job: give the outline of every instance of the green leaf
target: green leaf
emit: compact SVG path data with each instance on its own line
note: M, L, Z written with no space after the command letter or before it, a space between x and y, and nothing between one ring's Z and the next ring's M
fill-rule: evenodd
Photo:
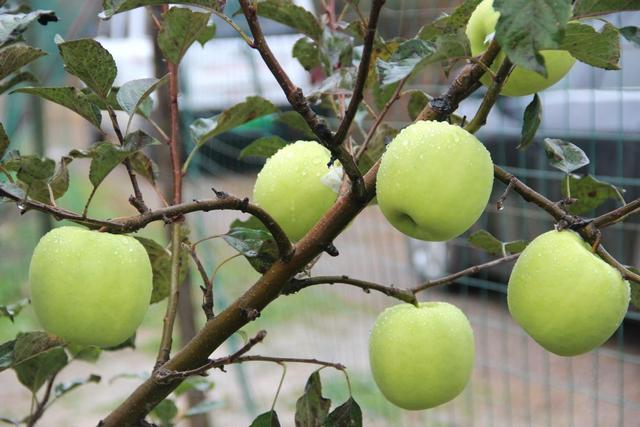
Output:
M590 163L589 159L582 149L571 143L560 139L545 138L544 143L545 152L550 165L568 174Z
M280 424L277 413L273 410L269 411L261 414L256 417L251 424L250 427L280 427Z
M228 244L244 256L255 270L261 273L266 272L269 268L278 258L278 249L275 241L269 232L261 229L256 229L240 227L232 227L230 230L223 238Z
M622 36L637 47L640 47L640 28L633 26L623 27L618 29L618 30Z
M432 58L434 62L440 58L436 56L437 50L434 42L414 38L407 41L403 42L387 61L378 59L376 63L379 80L384 86L398 81L411 74L420 62L428 58Z
M16 427L18 427L22 424L18 420L0 416L0 421L1 421L7 424L11 424L15 426ZM0 2L1 4L1 0Z
M0 160L2 159L10 143L10 141L8 136L1 122L0 124Z
M98 360L102 350L100 347L94 346L86 346L74 344L71 343L67 345L67 349L71 355L72 359L76 359L85 361L94 363Z
M151 415L158 419L161 423L162 426L169 426L173 425L171 422L176 416L178 413L178 409L173 400L169 399L164 399L151 411Z
M574 6L574 18L581 18L591 16L603 15L611 13L625 11L640 10L640 3L636 0L577 0Z
M6 369L11 367L14 361L14 349L16 341L13 340L0 344L0 373Z
M595 209L608 200L617 200L621 198L621 195L624 190L620 189L613 185L599 180L590 175L581 177L573 175L566 175L563 180L562 187L562 193L564 197L570 197L577 200L566 207L570 213L577 215L583 215ZM570 193L566 190L569 188Z
M130 348L135 349L136 347L135 342L136 338L136 334L134 331L134 334L126 340L123 342L114 346L110 347L103 347L102 350L107 351L116 351L121 350L126 348Z
M267 232L268 231L262 222L258 219L252 215L246 220L235 219L230 225L230 230L237 228L245 228L255 230L261 230Z
M161 301L169 295L171 278L171 253L152 239L141 237L135 237L144 247L147 252L151 263L153 276L153 286L150 304Z
M128 11L139 7L160 5L167 4L167 0L103 0L103 12L101 12L99 16L103 19L109 18L115 14ZM172 0L171 4L178 4L198 6L206 8L214 9L219 12L223 11L226 0Z
M16 338L14 353L15 362L20 363L35 357L44 352L56 347L60 347L63 345L63 341L59 338L41 331L33 332L19 333Z
M640 283L637 283L633 281L629 281L630 287L630 301L632 305L636 307L636 309L640 310ZM640 272L636 269L632 269L632 271L638 273Z
M128 134L125 138L124 144L121 149L124 151L131 153L141 150L150 145L156 145L160 144L160 142L143 131L141 130L137 130L134 132Z
M37 156L29 155L31 156L18 156L11 159L5 163L5 167L9 170L13 170L17 172L16 176L19 180L18 184L26 191L28 196L44 203L50 203L52 196L54 200L62 197L69 187L69 174L67 166L72 160L72 157L63 156L56 169L56 163L51 159L43 159Z
M302 7L295 4L290 0L264 0L257 3L257 11L258 15L286 25L308 36L314 40L319 41L322 35L322 29L314 15Z
M493 8L501 14L496 26L495 37L502 49L513 63L534 71L546 77L547 73L543 58L538 51L546 49L558 49L563 38L566 25L571 15L571 0L494 0Z
M30 24L37 20L40 24L45 25L49 22L57 22L58 19L54 12L49 10L36 10L26 13L0 13L0 46L8 42L17 40L28 28Z
M408 111L411 121L415 121L420 112L426 107L430 100L429 96L425 93L418 90L416 90L411 92L411 93L407 107Z
M281 148L287 145L287 142L278 136L271 136L269 137L263 137L256 140L242 150L239 155L239 159L243 159L247 157L256 157L267 158L273 155Z
M24 190L15 184L7 182L0 181L0 194L6 193L10 196L15 199L24 199L26 196Z
M56 398L60 397L69 392L83 385L91 383L99 383L101 380L101 376L92 373L89 377L81 379L77 379L71 382L57 384L54 389L54 394Z
M198 119L191 124L190 129L192 136L198 147L202 145L212 138L229 130L259 117L277 112L277 108L269 101L260 97L254 96L248 98L243 102L234 106L218 115L210 118L204 118Z
M323 427L362 427L362 413L361 409L355 400L351 396L347 401L332 411L328 416Z
M584 63L600 68L610 70L615 70L619 69L620 52L620 40L619 33L616 27L607 22L599 32L589 25L573 22L568 25L564 39L560 47L570 52L572 56Z
M310 39L303 37L296 41L292 50L292 56L298 60L304 69L308 71L318 66L322 65L322 53L316 42Z
M44 383L63 368L68 363L68 359L64 349L60 347L56 347L41 353L38 356L22 362L16 362L13 368L16 372L18 378L20 382L34 393L36 393Z
M129 158L130 163L133 169L138 175L142 176L150 182L155 185L157 179L159 175L158 168L156 164L144 153L139 151L131 155Z
M331 404L330 400L322 396L322 388L319 370L315 370L310 376L306 384L304 394L297 400L296 404L295 423L296 427L318 427L322 426L328 414Z
M485 230L480 230L471 234L468 240L470 245L474 247L485 251L493 255L505 256L508 254L513 254L522 252L527 244L524 240L519 240L508 242L502 242L490 233Z
M521 133L521 140L517 148L523 150L527 149L534 139L536 133L541 121L542 107L538 94L534 94L533 98L526 108L524 113L523 122Z
M15 318L20 312L21 310L29 304L29 300L25 298L14 303L5 305L0 305L0 317L7 317L13 322Z
M481 0L466 0L454 10L451 15L446 15L421 28L418 37L424 40L432 40L443 34L456 32L457 30L465 28L471 15Z
M204 393L214 388L214 384L213 382L201 377L189 377L179 385L174 391L177 397L191 390L196 390Z
M205 414L224 405L219 401L204 400L193 406L186 411L184 415L186 417L188 417L201 414Z
M400 132L394 128L384 123L379 126L368 145L366 150L362 154L358 161L357 165L360 171L364 174L378 161L384 152L387 144Z
M63 106L78 114L87 120L97 128L100 129L100 125L102 119L100 110L97 105L91 102L86 95L76 88L70 87L23 87L15 90L14 92L32 94L43 98Z
M274 125L281 125L286 127L286 134L295 133L300 133L300 137L295 139L305 138L309 140L315 140L318 138L311 129L305 119L296 111L288 111L283 113L279 113L274 121Z
M104 99L107 99L109 93L117 73L117 68L114 60L111 54L99 43L92 39L80 39L72 41L58 43L58 47L66 69L71 74L79 78L91 89L98 95Z
M29 72L25 71L13 75L9 78L5 80L0 83L0 94L4 93L13 87L21 83L29 82L30 83L34 83L38 81L33 74Z
M109 173L125 160L131 153L122 149L108 142L100 142L91 149L93 156L90 167L89 175L89 179L92 185L96 188L99 186Z
M308 98L314 101L318 99L323 95L329 94L332 95L351 95L355 83L357 70L353 67L348 67L346 68L341 68L329 76L316 88L309 94Z
M158 34L158 44L164 56L172 63L178 64L186 52L193 43L198 40L206 40L213 37L212 30L215 34L215 26L211 27L207 26L210 17L210 13L193 12L186 8L175 7L169 9L163 16L164 19L162 28Z
M45 51L21 43L17 43L4 48L0 49L0 81L22 67L39 58L46 55Z
M353 38L347 35L337 32L333 32L325 29L322 40L320 44L322 47L319 58L324 67L325 72L330 72L337 68L351 67L353 64L353 53L354 47L353 42Z
M151 78L139 79L130 81L123 84L118 90L116 95L117 103L131 116L133 116L135 112L141 113L146 116L148 116L147 112L143 109L141 104L159 87L168 81L168 75L165 75L162 79ZM130 127L128 123L127 128Z

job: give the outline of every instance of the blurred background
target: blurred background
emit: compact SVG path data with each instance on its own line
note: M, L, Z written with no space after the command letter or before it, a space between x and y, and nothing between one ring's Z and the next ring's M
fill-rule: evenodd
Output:
M386 402L377 389L368 370L367 339L375 317L395 300L341 286L321 286L279 299L243 330L248 336L263 328L270 334L253 352L265 355L319 358L347 365L354 397L362 406L367 426L637 426L640 415L640 313L631 310L615 335L604 347L580 357L562 358L549 354L524 334L508 315L505 284L510 270L509 266L462 279L454 284L421 294L421 299L453 301L470 317L476 337L477 350L475 375L464 393L452 402L430 411L406 412ZM622 39L621 71L603 71L578 63L565 79L540 95L544 112L536 143L526 153L515 149L520 139L521 119L530 98L502 98L489 116L488 125L478 134L498 163L553 200L560 200L562 174L549 168L540 141L545 137L566 139L582 147L592 162L580 172L623 188L626 200L640 197L640 49ZM462 237L446 244L413 241L390 227L376 206L367 208L335 243L341 255L337 258L321 257L314 270L315 274L342 274L406 288L492 258L467 244L469 233L484 228L502 240L530 239L553 226L546 214L529 206L512 193L500 212L493 202L476 226ZM143 8L102 21L97 18L101 2L73 0L29 1L33 8L54 9L61 20L30 34L30 43L50 53L30 66L43 86L77 84L63 69L52 37L58 33L66 39L95 36L113 54L119 69L116 83L164 74L164 64L157 59L148 14ZM217 20L217 36L203 48L194 44L181 65L181 116L185 153L191 150L187 127L195 118L211 116L251 95L261 95L286 110L286 99L260 59L224 22ZM103 380L62 397L39 423L44 426L92 426L149 375L157 348L165 301L152 305L136 339L136 348L104 353L96 363L73 362L58 377L67 382L97 372ZM241 426L270 408L282 372L278 366L256 363L233 367L200 380L201 395L178 396L179 425ZM237 160L240 150L258 137L276 134L291 142L301 136L265 116L217 137L197 153L186 181L185 200L212 197L211 187L250 198L255 176L262 163L259 159ZM0 118L12 140L12 149L59 158L73 148L87 148L98 136L80 117L57 106L23 94L0 96ZM37 240L55 223L33 211L21 216L13 203L0 204L0 305L28 297L28 260ZM455 0L388 0L382 12L381 33L384 38L411 37L423 26L458 4ZM309 93L323 76L307 73L290 54L298 35L288 28L267 20L263 22L270 46L293 80ZM89 212L92 217L106 218L135 214L128 202L129 186L126 174L116 170L100 187ZM242 257L227 261L215 276L215 312L219 312L258 277ZM624 264L640 266L640 223L637 216L606 230L603 243ZM292 425L296 399L301 395L312 366L289 365L276 407L283 425ZM9 370L0 375L0 416L19 417L28 413L31 397ZM191 286L182 293L193 300L182 308L175 340L185 342L204 321L200 306L199 276L191 274ZM80 212L89 194L88 163L78 159L70 165L71 188L58 204ZM236 213L190 215L191 240L226 232ZM219 238L199 245L199 254L209 272L236 253ZM13 338L17 332L40 329L29 306L12 322L0 317L0 343ZM337 405L349 396L343 375L326 369L321 372L325 394ZM409 85L436 95L448 81L438 67L430 67ZM404 98L392 111L388 123L400 129L409 122ZM640 13L607 17L616 26L640 26ZM166 229L156 223L139 233L166 244ZM473 116L482 96L482 89L461 106L460 115ZM206 417L188 417L188 408L202 399L211 406ZM243 344L243 334L236 334L215 355L225 355ZM148 153L167 171L167 152L158 145ZM297 0L304 8L321 12L323 4L310 0ZM152 188L142 188L151 206L161 205ZM590 215L613 208L621 202L612 199ZM230 15L238 9L237 0L228 0L226 12ZM494 202L505 189L501 184L495 184ZM157 121L163 124L163 110L156 108ZM162 94L155 96L156 105L162 105ZM169 183L165 171L160 180Z

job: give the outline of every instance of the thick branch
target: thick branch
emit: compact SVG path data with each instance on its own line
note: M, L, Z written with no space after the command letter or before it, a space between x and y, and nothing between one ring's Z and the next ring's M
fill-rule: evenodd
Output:
M282 295L288 295L296 293L301 290L308 287L321 284L332 284L339 283L357 287L368 293L372 290L382 293L386 295L417 306L417 301L414 294L410 291L392 286L386 286L367 281L355 279L342 275L344 276L319 276L303 279L294 279L286 284L282 291Z
M449 284L462 277L478 273L479 272L517 259L520 254L513 254L482 264L476 265L452 274L443 277L436 280L429 281L410 290L414 294L433 287L442 285Z
M369 69L371 61L372 53L380 12L386 0L373 0L371 7L367 30L364 41L362 56L359 66L356 81L351 99L344 118L341 123L334 137L334 145L338 145L342 144L347 134L361 102L362 102L364 89L369 73Z
M492 85L485 95L481 104L472 120L465 128L469 133L474 133L486 124L486 120L491 110L498 98L506 80L513 68L513 65L509 59L505 58L494 78L493 84Z
M477 84L486 70L492 63L500 51L500 47L494 39L478 62L467 65L450 86L444 94L437 98L433 98L419 114L416 120L444 120L457 109L460 102L467 97L478 88Z
M267 43L261 28L254 3L248 0L240 0L241 7L246 18L254 39L253 46L257 50L283 90L291 106L302 116L318 138L321 143L331 151L333 158L339 160L345 172L350 179L355 190L351 194L360 200L364 193L362 177L351 155L343 144L335 144L334 136L329 128L312 110L301 89L292 82L272 52Z

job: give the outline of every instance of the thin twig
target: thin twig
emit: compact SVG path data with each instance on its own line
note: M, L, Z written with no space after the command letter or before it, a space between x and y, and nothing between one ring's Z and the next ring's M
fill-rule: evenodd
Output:
M504 203L510 192L513 188L515 184L516 179L513 179L509 181L509 182L506 189L496 202L496 207L498 211L501 211L504 207Z
M207 321L214 317L213 306L214 308L213 284L206 271L202 263L198 257L195 248L196 244L187 245L183 243L183 247L187 249L190 256L195 264L203 282L201 289L203 293L203 297L202 308L205 314Z
M473 119L464 127L469 133L474 133L486 124L486 120L491 110L496 102L507 79L513 68L513 63L506 57L500 66L493 80L493 83L486 93Z
M409 75L399 81L398 85L392 96L386 103L381 111L377 116L374 122L368 132L362 144L358 148L354 157L357 162L366 150L376 131L395 102L401 97L403 88L409 77Z
M429 281L410 290L414 294L433 287L451 283L460 278L466 276L478 273L479 272L514 260L518 258L520 254L512 254L486 263L473 266L460 271L435 280Z
M624 278L635 282L640 285L640 275L630 270L622 264L615 258L601 245L599 245L596 250L597 254L606 262L618 270Z
M296 293L305 288L316 285L325 284L334 284L339 283L357 287L368 293L372 290L382 293L386 295L417 306L417 301L414 293L408 290L394 287L395 286L386 286L364 280L354 279L344 275L342 276L319 276L302 279L293 279L285 285L282 291L282 295L288 295Z
M629 215L637 213L640 213L640 197L616 209L604 214L597 217L593 219L593 225L598 228L603 228L615 224Z
M37 403L36 409L32 415L30 415L26 424L27 427L33 427L36 423L42 416L46 408L46 405L50 398L52 389L57 373L52 375L52 376L47 382L44 394L42 400Z
M336 145L334 136L326 123L319 118L311 108L304 95L302 89L293 83L276 58L267 43L257 16L256 5L249 0L240 0L240 4L254 39L253 46L260 54L263 60L283 90L290 104L304 119L322 144L332 152L332 159L339 160L345 172L351 181L354 190L351 194L359 200L363 198L364 191L362 176L353 158L344 145L340 144Z

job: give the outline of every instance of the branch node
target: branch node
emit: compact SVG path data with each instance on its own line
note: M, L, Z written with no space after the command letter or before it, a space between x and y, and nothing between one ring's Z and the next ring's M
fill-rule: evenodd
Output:
M230 196L227 193L223 191L219 191L212 187L213 188L211 188L215 195L217 199L224 199Z
M333 243L329 243L325 248L324 251L328 254L333 257L335 257L339 256L339 252L337 248L335 247Z
M240 309L247 320L252 321L256 320L261 315L260 311L254 308L244 308L244 307ZM260 340L265 337L261 336ZM266 331L260 331L263 332L266 334ZM258 336L255 337L258 338Z

